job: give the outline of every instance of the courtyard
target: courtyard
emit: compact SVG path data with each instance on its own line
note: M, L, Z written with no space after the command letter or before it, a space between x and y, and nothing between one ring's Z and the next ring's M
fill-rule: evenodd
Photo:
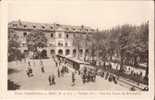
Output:
M96 76L96 81L94 82L90 82L83 84L81 76L77 74L75 74L75 84L73 87L72 82L72 71L75 69L68 68L69 70L69 72L60 77L58 77L57 71L60 66L56 67L54 60L51 57L50 59L46 59L42 60L44 67L45 73L42 73L41 70L40 60L29 59L20 61L16 61L10 62L8 64L8 69L13 71L8 73L8 80L12 81L19 86L18 90L116 90L127 91L132 87L128 85L118 81L117 85L112 82L110 82L99 76ZM27 68L28 66L28 62L30 62L32 70L33 70L33 77L28 77L26 73ZM55 76L55 80L56 84L50 86L48 81L49 75L53 75L54 74Z

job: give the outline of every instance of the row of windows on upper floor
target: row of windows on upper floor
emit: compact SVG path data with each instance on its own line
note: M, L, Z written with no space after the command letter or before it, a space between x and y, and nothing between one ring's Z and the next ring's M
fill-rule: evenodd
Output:
M27 32L24 32L23 35L25 38L27 36ZM59 38L62 38L62 34L60 32L58 35ZM54 33L52 33L50 34L51 38L54 38ZM69 38L69 34L66 34L66 38Z
M16 24L11 25L14 27L15 27L19 26ZM42 25L41 28L44 29L45 29L45 26ZM36 26L34 25L32 25L32 28L36 28ZM26 26L28 25L23 25L24 28L28 27ZM49 27L52 29L54 29L54 27L52 26Z
M69 45L70 44L66 42L64 45L62 42L58 42L57 46L63 47L64 46L68 47ZM26 47L28 45L26 43L22 43L21 46ZM55 46L53 44L49 44L49 46Z
M23 35L24 37L27 36L27 32L24 32ZM62 38L62 34L60 32L58 36L60 38ZM52 32L51 34L51 38L54 38L54 34ZM69 38L69 36L70 35L66 34L66 38Z

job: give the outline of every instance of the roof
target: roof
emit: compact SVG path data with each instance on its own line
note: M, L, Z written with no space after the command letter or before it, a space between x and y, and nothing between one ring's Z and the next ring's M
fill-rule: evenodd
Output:
M67 25L63 25L55 23L36 23L23 21L17 20L19 21L13 21L8 24L8 28L17 29L21 29L28 30L26 29L32 30L36 30L51 31L58 31L73 32L82 32L86 33L86 32L88 33L95 32L95 29L92 29L91 27L80 25L82 26L75 26Z

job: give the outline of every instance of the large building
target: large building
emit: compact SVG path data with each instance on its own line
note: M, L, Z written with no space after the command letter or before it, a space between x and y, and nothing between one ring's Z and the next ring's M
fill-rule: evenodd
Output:
M19 21L13 21L8 24L8 30L11 35L15 34L18 36L18 40L20 44L20 48L21 52L26 52L28 49L26 39L27 35L31 33L36 30L40 31L44 33L48 41L47 42L47 47L42 49L47 52L47 54L49 57L54 54L59 54L59 55L75 57L79 56L82 58L90 53L90 51L87 47L85 41L89 35L90 38L91 36L95 31L95 30L87 26L82 26L84 25L79 26L63 25L58 24L54 23L50 24L44 23L38 23L28 22L17 20ZM87 45L89 44L88 42Z

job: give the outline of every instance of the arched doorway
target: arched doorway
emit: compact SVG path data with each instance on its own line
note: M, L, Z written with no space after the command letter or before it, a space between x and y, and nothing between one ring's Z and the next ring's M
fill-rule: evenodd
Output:
M50 50L51 55L54 55L55 54L55 50L53 49Z
M76 57L76 49L73 49L73 57Z
M61 49L59 49L58 52L59 55L63 55L63 50Z
M70 55L70 50L68 49L66 49L66 55Z

